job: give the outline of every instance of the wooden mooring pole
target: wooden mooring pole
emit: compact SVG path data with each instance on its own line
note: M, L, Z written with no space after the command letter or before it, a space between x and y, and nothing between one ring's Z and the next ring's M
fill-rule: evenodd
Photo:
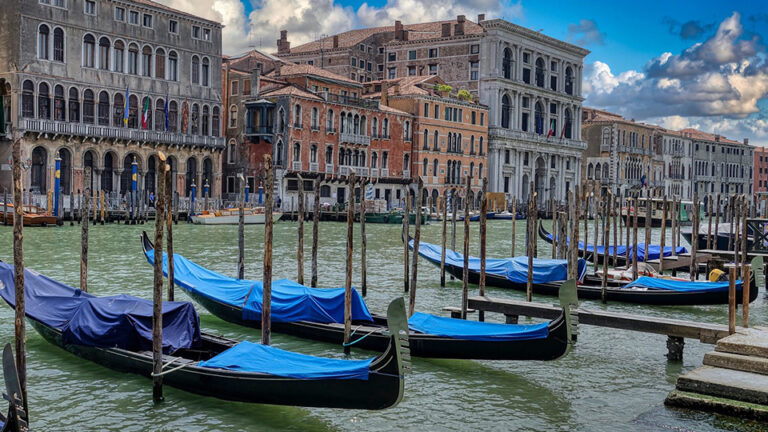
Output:
M88 216L90 212L90 188L86 188L84 193L85 201L85 208L81 215L82 219L81 226L81 249L80 272L80 289L84 292L88 292L87 278L89 229ZM85 172L86 184L92 184L89 180L92 175L92 171L91 167L86 167Z
M163 320L162 314L163 292L163 224L165 197L164 188L165 182L158 182L158 198L156 204L157 223L155 224L154 247L153 316L152 339L153 365L153 401L158 402L163 401L163 378L162 373L163 361L162 340ZM158 152L157 158L159 171L164 178L166 169L166 157L162 152Z
M456 230L458 206L457 201L456 192L455 194L456 189L453 189L451 193L452 215L452 220L451 243L451 250L456 251ZM455 279L452 273L449 280L453 280Z
M592 198L593 210L593 229L594 233L593 250L593 262L595 273L598 268L598 256L597 249L599 244L599 236L600 232L599 217L603 217L602 212L600 209L601 197L593 193L594 197Z
M634 201L633 214L634 212L632 235L632 276L633 280L636 280L638 276L638 221L639 205L639 201L638 197L634 197Z
M558 249L557 258L563 260L567 260L570 264L570 257L568 253L569 249L568 236L568 223L569 221L567 212L559 212L558 223L558 230L557 235L559 239L558 244Z
M367 296L367 264L366 251L367 247L366 228L366 186L371 180L362 180L360 184L361 195L360 204L360 222L361 244L361 283L362 295L363 297Z
M404 254L403 281L404 292L409 292L409 245L408 247L410 232L409 224L410 212L410 187L404 187L405 210L402 223L403 225L404 245L403 254Z
M611 192L611 215L613 219L613 251L612 255L613 261L613 265L616 266L617 262L618 239L621 238L620 232L616 229L619 229L620 217L617 221L617 214L618 212L616 207L617 201L617 197ZM620 206L620 199L619 204Z
M715 207L715 211L716 213L715 218L715 223L714 240L712 245L709 245L710 249L711 249L713 245L716 250L718 241L720 218L722 209L721 200L721 196L719 192L717 195L717 201Z
M304 205L304 181L302 175L297 173L298 183L298 201L297 224L297 281L300 285L304 285L304 267L303 263L304 249L304 214L305 210ZM354 195L350 195L350 202L354 208Z
M735 333L736 311L736 290L735 286L736 276L736 266L737 265L733 264L728 265L729 277L729 292L728 296L729 302L728 308L729 318L729 334Z
M244 279L244 255L245 251L244 238L244 222L245 190L245 179L243 175L239 173L238 177L240 181L239 205L238 214L238 279ZM265 222L266 224L266 217Z
M527 257L528 265L526 291L526 300L530 302L532 299L533 275L533 259L535 252L535 224L536 200L535 183L531 180L530 185L527 228Z
M747 258L748 229L747 220L749 216L749 206L748 199L746 195L742 195L742 206L741 229L741 237L740 244L741 248L740 261L740 276L744 279L744 270L746 266Z
M417 189L416 216L414 236L414 241L411 267L408 317L412 316L415 310L415 304L417 283L417 279L419 255L418 255L420 243L422 206L421 205L423 197L423 181L420 175L417 180Z
M659 270L659 274L663 274L664 270L664 264L665 256L664 252L666 236L666 232L667 218L668 216L667 211L668 203L666 194L663 199L662 218L661 228L660 247Z
M692 239L691 246L691 262L689 270L691 281L695 281L698 277L698 269L697 254L698 244L699 222L699 209L698 192L694 192L693 213Z
M513 197L513 204L512 211L513 215L512 224L511 239L512 243L511 252L511 257L515 257L516 245L516 230L517 208L517 202L516 197Z
M653 215L653 205L652 200L649 193L646 199L645 224L645 234L643 260L645 264L649 261L651 241L651 231Z
M612 210L611 201L612 194L609 192L604 196L603 217L603 229L604 235L603 239L604 243L603 265L603 269L601 289L601 301L606 304L607 277L608 275L608 269L609 253L608 255L610 232L610 214ZM597 259L595 259L595 264L597 267ZM595 244L595 249L598 247Z
M353 170L349 176L349 204L347 208L347 234L345 284L344 311L344 353L350 354L351 320L352 280L353 262L353 247L354 205L354 198L355 184L356 178Z
M14 210L13 231L13 248L14 270L15 300L14 335L15 341L16 363L19 379L19 384L27 412L28 412L27 401L26 344L25 309L25 283L23 249L23 204L20 137L14 137L12 148L12 167Z
M747 264L743 269L743 273L742 306L742 327L747 328L749 327L749 309L750 305L749 298L750 300L751 278L751 265ZM757 271L761 271L763 269L757 269Z
M712 224L713 202L713 198L710 193L708 201L708 216L707 245L707 249L712 250ZM695 233L691 238L698 238L698 233Z
M173 195L173 175L169 166L164 173L158 174L158 183L163 182L165 187L164 194L165 194L164 213L161 217L156 214L155 223L165 223L167 232L167 257L168 267L167 276L168 282L167 295L168 301L174 301L175 297L174 260L173 233L173 215L172 211ZM160 191L158 185L158 196L155 200L159 199Z
M464 220L463 259L463 275L462 279L463 285L462 294L461 319L466 319L467 315L468 289L468 282L469 274L468 270L469 264L469 242L470 228L469 224L470 220L470 201L469 197L471 190L471 176L466 176L466 191L464 197L465 209L464 216Z
M261 322L262 340L262 345L270 345L271 341L271 295L272 283L273 247L273 221L272 221L274 201L273 200L274 171L271 154L264 154L264 170L266 177L265 200L265 204L264 208L265 218L264 250L263 257L263 286Z
M485 296L486 275L487 231L487 217L488 207L487 192L488 180L486 176L482 180L481 204L480 227L480 264L479 287L479 296ZM484 319L484 311L480 311L478 315L478 320L482 322Z
M442 249L441 254L440 275L441 273L440 286L445 288L445 260L446 256L447 236L447 204L448 190L446 189L443 194L442 229Z
M559 213L553 203L553 208L554 210L552 216L552 244L551 242L552 250L552 259L557 259L557 253L559 241L558 234L558 219Z
M314 190L313 223L312 251L311 276L311 287L317 287L318 279L318 248L319 232L320 210L320 177L315 182ZM366 288L363 284L363 294L365 295Z

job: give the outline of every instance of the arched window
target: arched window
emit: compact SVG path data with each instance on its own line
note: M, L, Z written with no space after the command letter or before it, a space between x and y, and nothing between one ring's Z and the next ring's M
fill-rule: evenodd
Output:
M428 140L429 136L428 131L429 130L425 129L423 135L423 142L422 146L424 150L428 150L429 146L428 145Z
M318 108L314 107L313 107L311 111L311 125L312 129L319 129L319 124L318 126L319 118L319 113Z
M31 80L27 80L23 82L22 91L22 117L27 118L33 118L35 110L34 109L34 84Z
M193 182L196 186L196 188L199 192L200 187L196 184L197 176L197 161L195 157L190 157L187 161L186 180L186 184L187 196L191 195L192 186ZM195 193L198 195L199 197L199 193Z
M83 120L83 123L89 124L93 124L95 120L95 100L93 90L88 89L83 92L83 112L82 116Z
M511 79L512 52L509 48L505 48L504 50L502 67L503 73L503 77L507 79Z
M64 94L64 89L62 85L57 85L54 89L54 121L66 121L66 110ZM40 93L42 94L42 90Z
M144 46L142 50L142 75L146 77L152 77L152 56L153 52L152 48L148 46Z
M539 87L544 87L544 67L545 69L544 60L540 57L536 59L535 69L536 85Z
M209 124L210 118L209 107L206 105L202 106L201 133L204 136L208 136L210 132Z
M168 131L174 133L178 132L178 105L176 101L172 101L169 103L168 124Z
M64 62L64 45L65 47L64 38L64 31L60 28L55 28L53 34L53 60L55 61Z
M374 168L378 168L378 154L377 152L373 152L371 158L371 168L376 169Z
M95 55L95 38L89 34L85 34L83 41L83 67L94 67L95 63L94 59Z
M571 139L572 137L572 118L570 109L566 108L565 113L565 129L564 134L565 138Z
M537 134L544 134L544 126L543 107L541 103L537 102L535 106L535 130Z
M434 134L433 143L433 148L436 152L437 151L439 150L439 135L438 130L435 130Z
M458 134L457 148L457 152L462 153L463 151L463 142L462 135L460 134Z
M570 95L573 95L573 72L570 66L566 68L565 75L565 92Z
M410 170L410 163L409 154L404 154L403 157L403 170L406 171Z
M471 136L470 139L470 154L474 154L475 153L475 149L474 142L475 141L474 136Z
M68 105L69 115L69 122L78 123L80 122L80 108L79 93L76 88L72 87L69 91Z
M72 156L70 151L66 148L61 148L59 151L59 157L61 158L60 185L61 193L67 195L71 193L71 188L72 184L71 180L72 168Z
M501 126L504 128L510 128L510 116L511 108L510 99L508 95L504 94L502 98L501 121Z
M361 118L361 122L360 133L363 135L367 135L367 119L365 115L364 114Z
M404 126L404 130L403 135L406 141L409 141L411 136L410 133L410 123L409 121L405 121Z
M483 163L481 163L479 164L478 173L478 177L482 179L483 177Z
M139 97L132 93L128 99L128 127L131 129L139 129Z
M124 72L124 58L125 46L122 41L115 41L114 46L114 71L120 73Z
M109 39L105 37L101 37L99 41L99 68L103 70L110 70L110 50L111 44Z
M32 153L31 170L31 184L30 191L36 193L44 193L47 191L47 187L46 183L47 177L46 169L47 165L47 153L44 147L39 146L34 148Z
M469 177L474 177L474 162L471 162L470 164L469 173Z
M155 103L154 118L155 131L166 131L165 112L165 102L161 99L157 99Z
M483 148L483 139L482 135L479 139L479 152L478 154L482 156L484 151Z
M212 114L212 122L211 135L217 138L220 134L220 108L217 106L213 107Z
M293 162L299 162L301 159L301 147L300 143L296 142L293 147Z
M230 140L227 151L227 158L228 164L235 164L236 162L236 144L235 140Z
M175 51L170 51L168 55L168 80L173 81L178 81L178 57Z
M202 65L202 85L207 87L208 85L209 87L210 79L210 62L208 58L203 58Z
M38 31L38 59L49 60L49 54L50 30L48 26L44 24L40 24Z
M125 113L125 99L121 93L115 93L115 101L112 107L112 125L118 127L125 127L125 123L123 120Z
M202 184L203 188L206 184L211 188L213 181L213 163L211 158L205 158L203 162ZM210 194L210 188L209 190L209 196Z
M198 56L194 55L193 54L191 62L191 82L194 84L200 84L200 61Z
M310 162L313 163L317 163L317 146L313 144L310 148Z
M139 70L138 68L139 50L137 44L130 44L128 50L128 56L127 73L137 75Z
M333 160L333 148L332 146L328 146L326 149L325 156L325 164L332 164Z
M378 118L374 117L372 119L372 133L373 137L377 137L379 136L378 125Z
M382 126L382 134L384 138L389 138L389 122L387 118L386 117L383 121Z
M165 52L162 48L158 48L155 53L155 78L160 79L165 79Z
M353 132L356 136L357 135L360 133L360 119L358 115L356 115L354 116L353 125Z
M238 115L237 106L233 104L230 108L229 117L229 127L232 128L236 128L237 126L237 113Z
M327 132L334 132L334 111L330 108L327 113L326 124L326 126Z
M434 159L433 162L433 166L432 175L436 177L438 176L438 170L439 164L438 159Z
M200 110L199 105L195 103L192 105L191 114L191 135L198 135L200 132Z
M428 162L427 158L425 158L423 159L422 170L422 176L427 176L428 174Z
M98 124L101 126L109 126L110 122L110 117L109 113L110 109L110 102L108 93L106 91L102 91L99 95L98 108Z

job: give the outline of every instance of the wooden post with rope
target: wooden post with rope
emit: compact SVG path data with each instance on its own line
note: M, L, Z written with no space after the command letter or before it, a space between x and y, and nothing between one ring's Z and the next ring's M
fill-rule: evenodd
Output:
M415 310L415 303L417 283L418 263L419 257L418 253L419 249L421 232L421 222L422 206L421 206L423 191L423 179L419 176L417 180L417 196L416 215L412 261L409 298L409 304L408 317L412 316Z
M152 338L153 366L153 401L158 402L163 401L163 379L162 375L163 359L162 342L163 318L162 314L163 294L163 223L165 199L164 187L166 182L158 182L158 198L156 204L157 223L155 224L154 247L153 313ZM158 152L157 159L159 163L158 170L165 175L166 167L166 157L162 152Z
M356 178L353 170L349 176L349 204L347 208L347 234L345 284L344 309L344 352L348 355L350 351L351 323L352 282L353 260L353 245L354 205L354 198L355 184Z
M265 220L264 248L263 259L263 284L261 326L263 345L270 345L271 339L271 305L272 283L273 253L273 212L274 202L273 198L274 172L272 157L270 154L264 154L264 171L266 175L266 184L270 186L265 188L265 204L264 208Z

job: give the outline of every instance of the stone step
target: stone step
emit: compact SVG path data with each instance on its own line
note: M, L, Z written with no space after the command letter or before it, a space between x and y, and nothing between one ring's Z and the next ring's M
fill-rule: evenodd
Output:
M760 374L764 375L768 375L768 359L761 357L751 356L722 352L713 351L705 354L703 362L704 365L729 369Z
M764 358L768 358L768 332L763 328L740 328L737 332L718 341L715 348L716 351L743 355L748 356L755 356Z
M759 374L715 367L709 366L703 366L678 377L676 388L681 391L709 395L768 406L768 376Z
M741 418L752 419L762 421L768 421L768 407L763 405L750 403L712 396L674 390L669 394L665 400L665 405L689 409L693 409L714 412Z

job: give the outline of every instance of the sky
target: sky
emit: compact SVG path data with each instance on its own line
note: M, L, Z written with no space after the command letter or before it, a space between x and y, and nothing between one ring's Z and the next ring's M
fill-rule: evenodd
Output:
M274 53L280 30L286 29L293 47L322 36L362 27L390 25L396 20L411 23L450 19L462 14L472 21L482 12L487 19L501 18L591 50L584 62L584 105L608 110L632 118L674 129L692 127L738 140L748 138L751 144L768 146L768 0L734 0L717 2L709 0L582 1L486 0L373 0L367 1L341 0L155 0L166 5L224 23L223 52L232 55L255 48Z

